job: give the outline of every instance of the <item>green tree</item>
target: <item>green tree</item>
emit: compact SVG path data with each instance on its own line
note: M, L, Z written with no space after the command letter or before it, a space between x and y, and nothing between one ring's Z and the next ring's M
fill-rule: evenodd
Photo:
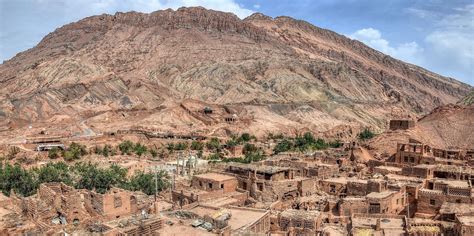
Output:
M0 173L0 187L3 193L7 196L9 196L11 191L13 190L18 194L22 196L29 196L35 193L37 188L37 181L35 181L34 176L26 170L22 168L17 164L13 165L7 164L1 168Z
M81 145L77 143L73 142L72 142L68 149L67 150L63 152L63 158L67 161L71 161L80 159L83 156L87 154L87 151L84 145Z
M141 191L144 193L148 195L152 195L156 193L155 182L156 181L154 173L150 173L138 172L131 177L128 189L132 191ZM160 191L169 187L170 184L168 175L165 171L161 171L157 173L157 190Z
M253 144L247 143L243 146L242 153L244 154L256 152L259 149Z
M126 178L127 170L116 165L112 165L111 167L107 168L99 168L96 164L88 163L76 163L73 169L77 178L74 184L74 188L82 189L95 190L100 193L104 193L109 190L113 186L126 186Z
M220 140L218 138L214 137L210 139L206 144L207 149L210 150L216 151L220 150Z
M283 152L286 152L292 149L294 145L293 144L290 140L286 139L284 139L277 143L278 144L274 147L273 152L276 154Z
M59 162L55 163L49 163L37 169L32 170L36 173L38 181L37 180L38 184L44 183L57 182L62 182L68 185L72 185L72 179L70 173L69 166L63 162Z

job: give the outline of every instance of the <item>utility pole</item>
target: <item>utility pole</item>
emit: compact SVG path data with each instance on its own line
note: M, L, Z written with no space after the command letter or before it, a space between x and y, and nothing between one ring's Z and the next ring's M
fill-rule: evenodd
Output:
M409 207L410 207L410 203L408 197L408 192L405 193L406 198L407 208L407 219L410 218Z
M155 203L157 200L158 180L157 170L158 166L155 166L154 170L155 168Z

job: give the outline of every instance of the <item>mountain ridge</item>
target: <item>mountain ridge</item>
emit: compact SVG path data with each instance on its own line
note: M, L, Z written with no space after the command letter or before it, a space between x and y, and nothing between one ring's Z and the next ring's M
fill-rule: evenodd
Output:
M101 132L139 124L163 130L187 130L209 134L224 134L246 130L262 134L270 132L295 132L304 128L316 132L348 133L346 128L339 132L332 130L347 124L357 127L370 126L383 130L387 119L403 115L421 115L440 105L456 102L467 94L472 87L450 78L441 76L417 66L402 62L337 33L314 26L307 22L287 17L268 17L258 12L242 20L233 14L220 12L197 7L161 10L149 14L133 12L88 17L61 27L49 34L35 47L19 54L0 65L0 99L0 115L6 118L3 126L10 129L24 128L28 123L44 122L56 116L66 117L64 123L86 124ZM203 102L224 110L216 119L222 121L224 116L231 114L222 107L231 105L241 112L243 122L228 124L224 122L208 125L180 110L180 105L188 99ZM136 116L136 120L121 119L117 113ZM169 117L186 116L181 120L173 120ZM197 112L203 108L195 106L191 112ZM117 117L117 121L106 123L111 117ZM109 117L93 116L105 112ZM76 132L85 132L81 127Z

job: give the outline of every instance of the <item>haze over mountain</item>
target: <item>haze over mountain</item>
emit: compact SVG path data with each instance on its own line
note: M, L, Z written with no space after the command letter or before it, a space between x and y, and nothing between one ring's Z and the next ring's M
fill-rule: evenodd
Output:
M36 47L21 53L0 66L0 130L21 130L29 125L64 131L64 127L74 126L83 133L97 133L139 126L167 132L197 132L213 135L219 135L247 131L260 135L270 132L294 133L309 130L339 137L354 135L353 127L369 126L382 129L390 118L422 115L441 105L457 102L472 90L471 86L390 57L337 33L314 26L306 22L286 17L273 18L257 13L242 20L232 14L195 7L158 11L148 14L133 12L94 16L66 25L47 35ZM213 116L203 115L201 111L208 105L215 111ZM223 122L223 118L234 115L239 118L236 123Z

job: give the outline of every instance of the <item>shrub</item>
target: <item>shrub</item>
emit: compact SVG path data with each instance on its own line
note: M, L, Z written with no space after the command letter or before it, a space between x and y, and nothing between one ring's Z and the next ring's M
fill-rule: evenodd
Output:
M140 157L147 152L147 150L146 146L143 145L139 143L138 143L134 146L134 150L135 154L139 156Z
M277 144L272 151L276 154L283 152L286 152L292 149L293 147L293 143L287 139L284 139L278 143Z
M192 141L191 146L190 145L191 150L203 150L204 146L205 145L201 142L197 141Z
M370 129L366 128L358 135L359 139L363 140L367 140L372 138L375 137L375 133L373 133Z
M66 151L63 151L63 156L64 160L69 161L77 160L81 158L82 156L87 154L87 152L85 146L77 143L73 142Z
M218 138L214 137L210 139L206 144L206 146L208 150L212 150L216 151L220 149L220 140Z
M60 150L56 147L54 147L48 151L48 157L51 159L55 159L59 158L60 154Z
M150 149L150 153L153 158L156 158L158 155L158 153L156 149Z
M121 151L122 155L130 155L134 148L134 146L133 142L132 142L128 140L121 142L118 146L119 150Z

